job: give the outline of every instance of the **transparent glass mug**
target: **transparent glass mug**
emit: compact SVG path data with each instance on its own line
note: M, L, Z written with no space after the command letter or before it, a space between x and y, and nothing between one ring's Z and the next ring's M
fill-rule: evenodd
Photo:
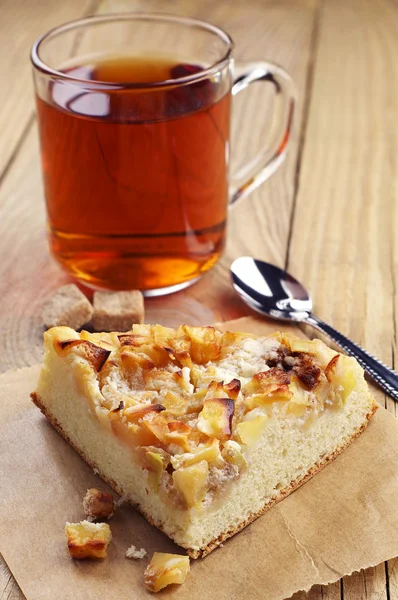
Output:
M250 63L234 74L233 43L228 34L213 25L190 18L139 13L93 17L65 24L42 36L33 46L32 53L50 246L53 255L72 276L93 287L108 289L140 289L150 296L178 290L194 282L217 262L224 248L228 205L249 193L274 172L283 160L290 135L294 108L294 87L290 76L278 66L265 62ZM228 173L231 98L257 81L270 82L275 86L277 115L273 118L273 143L231 178Z

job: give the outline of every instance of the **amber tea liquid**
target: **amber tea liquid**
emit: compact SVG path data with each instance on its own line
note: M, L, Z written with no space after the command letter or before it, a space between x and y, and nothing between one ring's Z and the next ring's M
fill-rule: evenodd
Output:
M37 97L42 156L51 250L57 259L70 273L94 286L110 289L129 289L156 290L190 281L209 269L218 259L224 246L227 203L227 170L230 112L230 94L217 98L215 85L208 79L184 86L132 89L122 85L111 90L107 87L89 90L72 82L60 81L53 83L46 100ZM72 77L100 82L148 83L173 79L199 72L201 67L153 57L144 59L119 58L88 65L80 65L65 71Z

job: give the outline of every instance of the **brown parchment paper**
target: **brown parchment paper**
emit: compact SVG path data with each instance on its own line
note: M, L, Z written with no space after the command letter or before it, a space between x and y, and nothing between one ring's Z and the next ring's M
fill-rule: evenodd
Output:
M374 565L398 555L398 422L381 407L364 433L331 464L300 488L206 558L191 562L191 573L183 586L161 592L161 597L172 597L178 600L201 600L215 596L220 600L278 600L289 597L296 591L309 589L312 585L336 581L343 575ZM130 507L122 506L110 523L113 535L107 558L100 562L74 561L68 556L64 535L64 522L83 519L81 501L88 487L108 488L54 430L29 399L29 393L34 389L39 371L38 366L4 374L0 379L0 550L28 600L117 600L150 598L143 585L143 572L153 551L183 552ZM276 330L276 325L246 317L221 327L263 334ZM123 554L131 544L147 549L148 557L140 561L127 560Z

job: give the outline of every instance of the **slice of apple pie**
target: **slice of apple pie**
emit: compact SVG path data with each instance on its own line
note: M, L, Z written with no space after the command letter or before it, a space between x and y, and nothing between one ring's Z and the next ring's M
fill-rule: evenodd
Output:
M277 333L267 338L242 333L220 332L211 327L181 326L176 330L156 325L134 325L130 333L78 333L67 327L56 327L46 332L44 365L33 400L54 426L111 487L142 512L150 522L162 530L194 558L205 555L295 489L335 457L363 430L376 408L360 367L355 360L332 350L319 340L302 340L290 334Z

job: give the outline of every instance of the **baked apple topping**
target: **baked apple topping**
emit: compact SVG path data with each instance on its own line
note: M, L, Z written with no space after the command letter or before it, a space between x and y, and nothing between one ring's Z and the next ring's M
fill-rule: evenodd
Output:
M328 409L336 409L344 403L356 385L356 375L349 358L336 353L319 340L300 339L290 334L277 333L272 336L254 338L245 334L229 332L221 333L214 328L181 326L176 330L158 325L135 325L127 334L79 334L63 327L61 339L53 340L59 356L68 360L76 359L77 375L86 382L78 387L84 395L95 391L96 413L113 434L135 451L136 461L147 474L147 490L153 490L178 507L197 509L204 502L209 503L232 480L245 471L247 454L256 450L265 429L270 426L274 414L282 412L288 418L296 421L298 427L308 425L315 416Z

